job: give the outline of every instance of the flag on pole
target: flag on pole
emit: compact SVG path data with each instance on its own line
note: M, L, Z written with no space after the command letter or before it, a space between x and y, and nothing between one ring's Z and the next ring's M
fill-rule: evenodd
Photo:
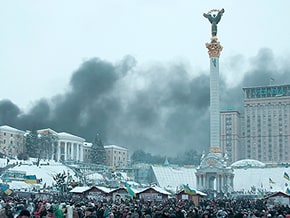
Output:
M256 192L256 187L255 186L251 186L251 190L252 192Z
M290 180L290 179L289 175L285 172L284 173L284 178L288 180L289 182Z
M269 179L269 183L271 184L275 184L275 183L270 177Z
M132 189L130 185L129 183L128 185L127 181L125 184L126 190L131 196L136 197L136 194Z
M262 197L264 196L264 191L262 189L258 188L258 195Z
M185 193L192 195L197 193L196 190L192 189L187 185L183 185L183 189Z

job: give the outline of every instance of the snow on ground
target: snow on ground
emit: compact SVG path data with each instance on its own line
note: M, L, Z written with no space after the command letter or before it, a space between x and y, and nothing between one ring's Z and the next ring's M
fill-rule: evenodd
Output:
M290 186L290 182L286 180L283 176L285 172L290 176L290 168L282 167L274 167L270 168L264 167L252 167L248 163L246 168L240 168L244 165L239 164L239 168L238 169L234 168L234 191L250 191L252 187L261 188L265 191L280 191L285 192L286 188L285 183ZM152 166L153 171L157 181L161 188L168 190L175 190L184 184L188 184L191 188L196 188L196 175L195 177L196 169L194 168L190 168L171 166ZM64 172L74 175L74 173L67 167L57 162L49 161L49 165L42 165L38 167L30 161L24 162L20 165L18 160L10 160L9 164L18 162L18 165L8 170L21 171L26 172L26 175L36 175L37 179L42 179L41 188L45 182L47 186L51 186L54 182L53 175ZM8 183L12 189L17 188L19 189L24 188L29 188L33 186L19 181L14 181L9 183ZM101 174L90 174L91 179L101 179ZM0 167L5 167L7 163L7 159L0 159ZM275 184L269 183L270 178ZM42 162L46 164L48 162Z
M38 179L42 179L42 180L41 184L34 185L32 184L28 184L22 181L16 181L8 182L9 185L11 189L27 189L31 188L35 186L39 186L41 187L45 184L47 185L45 186L50 186L54 184L53 176L57 174L57 173L61 173L66 172L66 176L69 172L73 177L74 179L74 174L72 170L67 167L59 162L51 161L40 162L40 166L34 165L33 164L34 160L28 161L11 160L10 159L9 164L16 164L14 167L9 169L8 171L18 171L25 172L27 176L28 175L36 175L37 180ZM0 159L0 167L4 167L8 164L6 159Z
M36 175L37 179L42 179L43 182L42 183L50 186L54 183L53 176L57 174L57 173L61 173L65 172L67 175L68 171L71 175L73 172L69 168L63 165L58 163L59 164L53 164L41 166L31 165L32 166L26 165L19 165L14 167L14 168L8 170L12 171L16 170L17 171L25 171L26 173L26 175Z

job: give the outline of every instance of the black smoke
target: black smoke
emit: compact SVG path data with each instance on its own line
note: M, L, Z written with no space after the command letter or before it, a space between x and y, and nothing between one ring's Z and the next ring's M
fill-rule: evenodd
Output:
M43 98L36 102L28 113L22 112L19 107L9 100L0 100L0 125L8 125L23 130L50 128L58 132L67 132L84 138L88 141L93 141L98 132L105 144L114 144L127 147L132 151L136 149L143 149L154 154L164 154L171 155L191 149L201 152L207 150L209 145L209 77L206 73L199 76L193 77L196 72L190 72L183 63L169 65L155 64L145 67L139 67L133 57L127 56L116 64L96 58L84 62L72 75L68 86L69 90L50 99ZM233 106L242 112L243 102L242 87L268 85L271 78L275 78L275 84L281 84L290 83L288 61L277 60L270 49L261 49L256 56L248 60L241 56L232 57L227 63L231 73L241 73L246 76L233 87L229 87L225 82L221 81L221 107ZM246 61L250 67L247 69L242 66ZM238 62L241 58L244 62ZM221 72L223 67L220 63Z

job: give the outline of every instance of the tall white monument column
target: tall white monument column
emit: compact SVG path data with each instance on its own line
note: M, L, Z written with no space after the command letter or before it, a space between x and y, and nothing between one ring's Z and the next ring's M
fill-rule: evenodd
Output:
M217 40L215 40L210 43L206 43L206 47L208 48L208 52L210 59L210 147L220 147L220 104L219 83L219 57L223 47L220 44Z
M203 187L199 182L197 188L205 191L210 190L215 190L217 194L223 197L225 193L224 191L228 192L228 190L224 189L225 185L224 177L231 176L233 179L233 169L225 165L225 161L222 154L220 147L220 101L219 78L219 60L220 54L223 48L217 38L217 24L219 23L224 12L224 8L220 10L214 9L205 14L204 12L203 16L208 19L211 24L211 39L210 43L206 43L210 60L210 146L209 153L205 156L202 157L200 165L196 172L196 176L203 176ZM215 196L214 192L208 192L210 198Z

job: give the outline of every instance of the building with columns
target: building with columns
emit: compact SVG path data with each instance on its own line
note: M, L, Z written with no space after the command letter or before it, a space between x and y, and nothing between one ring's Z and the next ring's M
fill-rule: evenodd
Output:
M85 140L86 139L64 132L58 133L53 130L49 129L43 129L37 131L40 136L44 134L50 134L56 137L55 138L55 139L51 146L52 146L52 157L50 157L56 161L70 161L83 162L83 148Z
M64 132L60 132L62 133L58 133L58 143L56 147L57 152L56 153L56 161L77 161L82 162L83 160L83 144L85 141L85 139L71 134Z
M232 168L228 166L226 161L221 152L219 148L215 147L216 148L212 147L207 155L202 157L200 166L197 168L196 175L196 179L197 189L206 191L209 190L214 191L217 193L228 193L233 190L233 186L234 172Z

